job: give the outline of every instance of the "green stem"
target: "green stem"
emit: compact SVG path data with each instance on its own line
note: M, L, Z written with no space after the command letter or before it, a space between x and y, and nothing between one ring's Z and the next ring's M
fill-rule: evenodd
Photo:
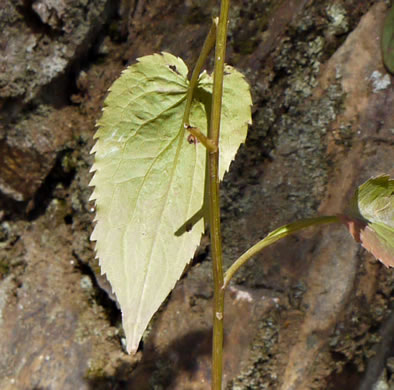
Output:
M219 182L219 148L216 151L207 153L208 157L208 181L210 236L211 240L211 249L213 268L214 291L213 306L213 330L212 353L212 390L222 390L223 356L223 329L224 299L222 257L221 230L220 225ZM208 137L219 147L219 142L221 115L224 71L224 64L226 51L227 31L229 7L229 0L222 0L216 40L212 106Z
M227 287L231 279L241 266L245 264L248 260L261 251L261 250L277 241L305 228L316 225L342 222L337 216L323 216L319 217L306 219L285 225L271 232L263 239L254 245L238 258L225 273L223 289Z
M186 98L186 105L184 114L183 119L183 124L185 128L190 127L189 117L193 99L194 92L196 87L197 87L200 74L208 56L215 44L217 30L218 18L213 19L211 27L205 40L200 54L192 73Z

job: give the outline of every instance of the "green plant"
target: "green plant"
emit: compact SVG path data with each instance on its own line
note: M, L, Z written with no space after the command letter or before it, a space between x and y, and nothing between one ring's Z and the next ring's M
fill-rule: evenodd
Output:
M225 57L229 0L222 0L220 15L213 23L189 82L187 78L188 70L182 60L166 53L143 57L135 64L126 69L110 89L96 136L94 174L91 185L96 186L91 198L96 200L97 214L92 240L97 240L96 248L102 269L111 283L121 307L128 351L135 352L149 320L174 286L195 251L204 228L204 218L209 222L214 281L212 389L221 389L224 304L225 289L234 274L247 260L267 246L303 228L319 224L342 222L348 227L354 237L386 264L393 266L394 238L394 181L387 176L380 176L370 180L360 187L345 215L319 217L300 221L278 228L242 255L224 275L222 265L219 195L219 183L235 155L240 144L244 142L251 119L251 99L248 85L240 73L224 63ZM202 71L205 60L215 46L215 63L213 77Z

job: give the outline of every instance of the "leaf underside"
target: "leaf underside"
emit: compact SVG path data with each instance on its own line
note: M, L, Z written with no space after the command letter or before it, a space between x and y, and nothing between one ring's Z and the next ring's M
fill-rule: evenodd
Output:
M386 266L394 267L394 180L387 175L383 175L370 179L359 187L352 199L346 215L341 218L356 241L361 242L363 246Z
M95 154L95 161L92 169L95 173L90 185L95 187L91 197L96 203L96 223L91 239L96 241L96 252L102 269L111 284L121 308L128 352L135 352L148 322L172 289L198 246L204 227L203 220L196 221L191 230L176 234L183 225L200 211L203 205L204 195L206 150L200 143L188 143L189 134L182 125L182 121L188 87L187 68L182 60L167 53L162 53L140 58L137 63L125 69L119 79L114 82L104 103L103 115L98 122L97 141L92 150ZM220 177L224 175L241 143L245 140L250 119L251 98L248 86L242 75L231 67L227 67L224 83L221 144ZM207 134L207 113L212 87L212 78L203 72L200 80L199 89L191 111L190 124Z

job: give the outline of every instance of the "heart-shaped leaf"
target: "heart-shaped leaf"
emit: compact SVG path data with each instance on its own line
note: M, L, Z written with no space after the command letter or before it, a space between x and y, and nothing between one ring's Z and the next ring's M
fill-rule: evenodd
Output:
M134 352L150 319L172 289L198 246L204 227L202 220L196 221L195 216L199 214L203 205L204 195L206 151L201 143L190 143L189 134L182 124L188 87L187 68L183 61L167 53L163 53L140 58L137 63L127 68L114 83L106 100L102 117L98 122L97 141L92 151L96 155L92 169L95 173L91 183L95 188L91 198L96 200L96 225L91 238L96 241L96 251L102 268L112 286L121 308L128 352ZM225 174L239 146L245 139L251 115L251 99L248 85L240 73L227 66L224 83L221 137L220 178ZM190 124L207 134L207 112L211 98L212 78L205 73L201 77L190 115ZM186 221L194 219L193 229L182 229Z

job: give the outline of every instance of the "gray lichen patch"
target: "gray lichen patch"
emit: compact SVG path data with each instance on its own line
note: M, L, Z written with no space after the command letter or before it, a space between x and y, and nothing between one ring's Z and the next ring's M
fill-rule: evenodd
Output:
M391 79L389 74L385 74L385 75L381 74L379 71L375 70L376 71L373 71L369 78L373 86L373 92L375 93L384 90L390 86L391 84Z
M341 110L341 106L343 99L343 92L339 86L332 85L321 99L310 101L307 107L302 104L297 107L291 107L288 113L282 115L279 121L276 142L278 146L274 153L274 159L277 158L285 167L281 182L287 184L291 185L289 189L289 197L291 201L288 205L287 212L298 217L306 217L311 215L315 212L318 202L322 198L328 177L329 167L326 151L327 146L325 138L331 124ZM296 185L293 181L294 175L298 177ZM295 203L299 208L302 204L302 210L294 208Z
M348 32L349 28L347 13L344 7L340 4L335 3L330 5L325 9L329 18L330 24L330 30L335 34L342 34Z
M46 85L65 72L66 68L75 58L79 51L85 51L97 31L99 31L108 16L108 0L100 0L94 3L88 2L83 6L80 1L72 0L66 0L55 2L48 0L42 0L33 4L29 2L17 4L7 0L1 8L0 13L0 18L4 23L3 33L0 41L3 51L0 62L2 69L0 77L0 98L5 99L18 97L27 102L36 97ZM30 26L22 23L21 14L31 19ZM33 13L40 18L35 19Z
M279 379L274 368L276 363L273 357L276 351L277 344L279 335L280 325L278 321L278 313L273 313L268 317L262 320L259 325L258 330L252 344L248 365L237 377L228 384L226 390L261 389L272 389L276 387Z

